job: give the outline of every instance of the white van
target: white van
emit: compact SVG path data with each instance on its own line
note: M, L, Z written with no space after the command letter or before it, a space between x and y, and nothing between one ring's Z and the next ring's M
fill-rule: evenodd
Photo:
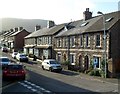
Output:
M42 69L45 70L45 69L51 71L60 71L58 72L62 71L62 67L60 63L59 63L54 59L47 59L43 61L42 64Z

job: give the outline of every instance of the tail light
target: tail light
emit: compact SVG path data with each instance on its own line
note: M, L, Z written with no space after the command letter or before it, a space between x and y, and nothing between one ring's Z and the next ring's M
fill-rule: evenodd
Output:
M19 71L19 72L23 74L27 73L23 70Z
M3 73L5 73L5 74L9 72L6 70L4 70Z

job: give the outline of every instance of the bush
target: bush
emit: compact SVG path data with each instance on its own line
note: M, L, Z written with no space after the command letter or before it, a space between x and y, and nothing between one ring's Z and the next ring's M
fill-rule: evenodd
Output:
M62 65L69 65L69 61L64 61L66 62L62 62Z
M93 70L88 73L90 76L94 76L94 70Z
M101 76L100 70L94 69L92 70L88 73L90 76Z

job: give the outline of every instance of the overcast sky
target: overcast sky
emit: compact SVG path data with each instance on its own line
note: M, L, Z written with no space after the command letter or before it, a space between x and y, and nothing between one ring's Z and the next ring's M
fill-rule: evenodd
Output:
M100 11L104 13L108 13L110 12L117 11L118 9L118 3L120 0L0 0L0 18L7 17L17 18L38 19L51 20L55 21L56 24L59 24L71 21L78 20L82 19L83 17L83 11L85 11L87 7L91 9L89 10L93 12L93 16L95 16L97 15L97 11Z

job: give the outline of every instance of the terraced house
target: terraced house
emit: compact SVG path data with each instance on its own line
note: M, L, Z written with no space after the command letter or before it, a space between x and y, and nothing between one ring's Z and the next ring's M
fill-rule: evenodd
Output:
M97 69L101 69L102 64L104 67L103 60L104 59L103 56L105 51L104 48L104 35L103 16L101 15L93 17L92 18L92 13L90 12L88 8L87 8L85 12L83 13L84 15L84 19L77 21L75 21L68 24L70 24L74 26L75 27L71 29L67 29L67 27L55 37L55 43L56 59L61 62L64 62L69 61L71 65L73 65L79 69L79 70L84 71L89 70L91 66L92 66ZM113 77L117 75L117 73L120 73L120 67L119 69L120 63L120 36L119 38L120 32L120 11L116 11L118 12L114 12L103 15L105 16L105 23L106 41L106 56L108 75Z
M56 25L55 24L53 21L48 21L48 23L47 27L43 28L39 28L39 26L36 26L40 29L38 29L29 35L25 37L25 43L24 50L26 54L33 54L40 58L40 59L51 58L56 58L55 55L56 57L54 49L55 42L54 44L54 36L60 32L64 27L64 24Z
M1 33L2 41L1 39L2 44L3 44L11 50L20 51L18 50L23 50L24 42L24 37L28 35L29 34L31 34L22 27L16 27L14 28L13 28L7 31L2 34Z

